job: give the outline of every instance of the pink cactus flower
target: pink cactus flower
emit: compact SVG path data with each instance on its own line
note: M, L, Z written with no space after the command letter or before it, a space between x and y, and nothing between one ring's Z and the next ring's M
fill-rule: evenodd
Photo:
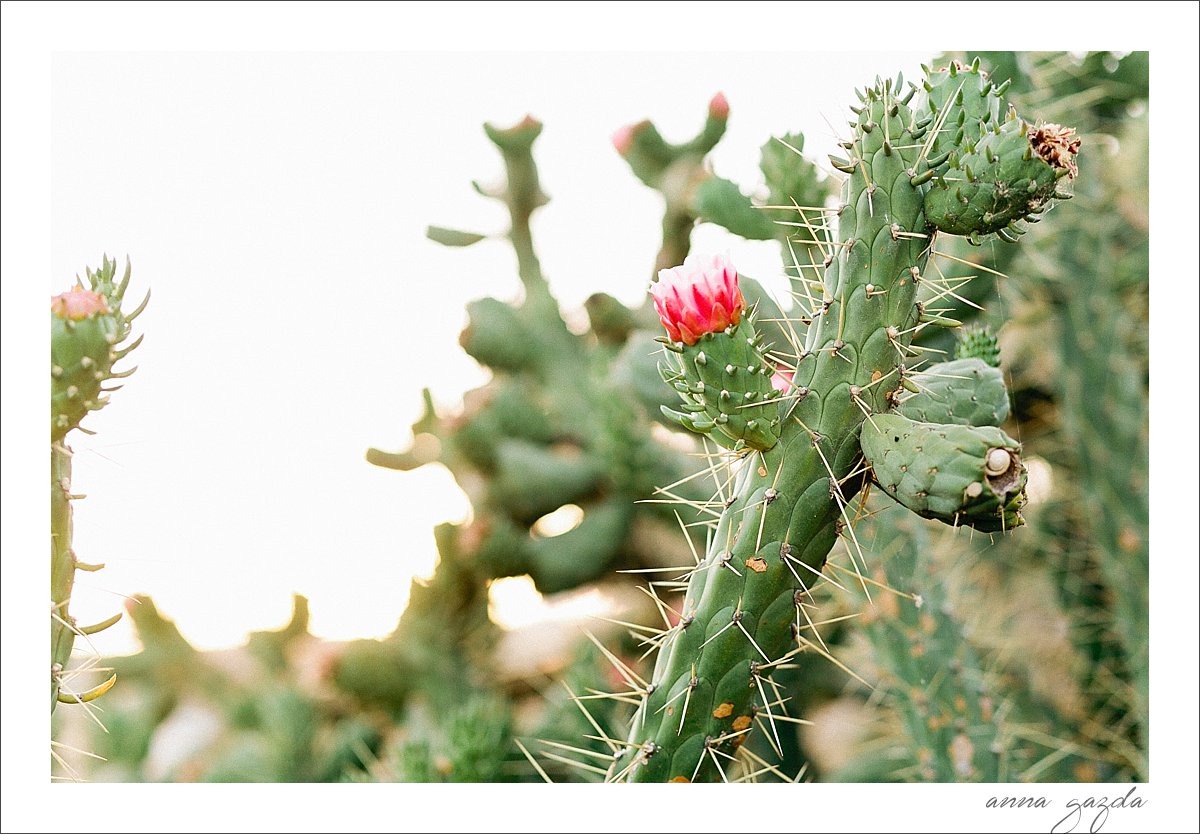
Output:
M717 92L710 101L708 108L710 116L714 118L723 120L728 118L730 109L729 104L725 96L722 92Z
M79 287L51 298L51 312L60 318L78 321L85 319L94 314L110 312L106 298L102 295L93 291Z
M776 373L772 376L771 381L772 388L786 394L790 391L793 386L794 369L779 365Z
M651 285L650 292L661 321L671 340L694 346L703 334L719 332L740 322L746 303L738 284L738 277L727 256L721 255L702 256L695 254L688 256L683 265L674 268L660 270L658 282Z

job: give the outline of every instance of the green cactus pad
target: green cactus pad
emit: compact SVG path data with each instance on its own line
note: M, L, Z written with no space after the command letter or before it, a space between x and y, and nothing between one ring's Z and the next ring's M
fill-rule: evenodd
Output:
M133 371L114 372L113 365L136 347L140 339L127 346L121 345L130 333L131 323L144 308L145 299L133 313L126 315L121 306L131 273L129 263L120 282L115 281L116 262L104 256L100 270L87 270L87 289L81 283L70 292L54 297L51 306L51 443L62 441L69 431L77 427L88 412L102 408L107 402L105 381L127 376Z
M532 521L566 503L579 500L592 494L600 487L605 471L604 462L586 454L580 449L572 445L545 446L507 437L496 445L496 476L489 485L488 496L495 504L503 507L515 518Z
M915 422L900 414L874 415L863 427L861 434L862 451L873 471L875 482L891 497L917 514L957 526L965 525L987 532L1010 530L1024 523L1019 511L1023 503L1027 474L1020 460L1020 445L997 428Z
M1035 126L1013 115L1002 124L985 131L977 143L966 146L961 156L952 156L945 172L934 179L925 197L926 216L939 230L957 235L974 236L1000 232L1018 221L1036 218L1052 197L1068 195L1058 190L1059 179L1075 175L1074 153L1079 149L1072 132L1053 125ZM1020 227L1007 229L1009 236L1021 233Z
M748 240L770 240L775 238L777 226L752 204L750 198L743 194L735 182L715 176L706 179L697 187L694 202L696 213L702 221L715 223Z
M899 402L898 413L917 422L946 423L969 426L1000 426L1010 414L1009 397L1003 374L1000 370L977 358L965 358L933 365L910 377L920 391Z
M790 133L778 138L773 137L761 147L760 167L769 192L768 205L790 207L781 209L769 209L762 212L773 221L781 221L789 225L776 225L776 236L787 239L797 247L824 239L824 234L818 231L825 223L824 214L815 209L824 205L831 192L831 180L822 177L817 166L801 155L804 147L805 138L802 133ZM807 221L815 229L811 229L801 224ZM798 212L796 206L803 208Z
M778 408L770 403L781 394L770 385L775 369L766 362L760 349L762 340L748 314L741 322L721 332L705 334L694 346L681 345L678 366L661 366L663 379L675 386L683 401L685 413L663 407L663 413L691 431L706 434L726 448L770 449L778 441L779 427Z
M528 329L514 309L500 300L488 297L474 301L467 305L469 323L460 336L460 344L466 352L482 364L505 370L518 370L531 366L537 346L530 337Z
M610 568L628 534L633 512L631 503L624 496L584 507L584 519L572 530L557 536L533 539L529 545L530 563L526 569L541 593L554 593L571 589L604 575Z
M52 441L59 441L91 411L103 407L106 401L102 394L102 384L110 375L115 358L114 346L118 337L118 321L109 313L97 312L79 321L51 312L51 433Z

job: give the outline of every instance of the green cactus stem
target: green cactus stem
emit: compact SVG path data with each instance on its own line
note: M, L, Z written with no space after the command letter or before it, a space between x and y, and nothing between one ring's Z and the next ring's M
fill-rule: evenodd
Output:
M95 571L104 566L79 562L73 549L73 522L72 501L82 497L72 493L72 452L66 441L69 432L79 427L86 415L107 405L108 394L121 386L105 386L112 380L129 376L134 369L116 371L113 365L139 345L141 338L125 346L133 319L142 312L149 296L128 316L120 308L131 276L129 263L121 280L116 282L116 262L104 256L100 270L87 270L88 288L79 283L75 288L51 299L51 713L59 703L86 703L106 693L116 681L114 674L95 686L79 691L66 683L74 676L69 667L76 636L94 634L118 622L120 614L93 625L79 626L69 611L76 570Z
M910 107L917 91L897 80L879 81L861 96L846 159L833 162L848 174L837 213L838 239L822 243L827 265L823 282L812 288L811 322L791 355L765 355L753 342L754 315L729 328L728 337L759 353L750 369L778 360L795 369L787 393L747 409L780 421L777 442L755 443L742 436L718 468L729 467L728 489L719 494L723 507L704 557L690 575L678 622L660 635L655 670L645 685L627 739L608 773L613 781L709 781L729 778L729 764L754 727L775 735L782 695L774 692L771 670L807 646L805 606L838 537L857 549L847 506L871 475L858 439L867 421L908 420L892 413L906 381L912 334L923 326L954 325L916 302L937 230L983 235L996 230L976 214L929 212L928 194L952 175L939 173L954 153L965 154L990 127L991 97L1002 112L1000 94L976 67L930 71L929 95ZM997 434L960 450L954 443L938 455L939 466L956 475L974 465L989 467L1013 478L994 493L1005 514L976 511L964 482L956 514L987 527L1009 519L1012 501L1023 485L1016 451ZM1057 166L1038 154L1024 160L1024 149L1000 143L996 172L1040 182ZM981 112L970 97L935 93L956 79L975 84L975 96L990 100ZM958 138L943 160L933 157L947 123ZM722 390L735 399L757 390L724 378ZM962 432L983 432L973 427L937 426L930 440ZM716 419L694 426L715 438ZM913 509L937 513L945 508L916 505Z

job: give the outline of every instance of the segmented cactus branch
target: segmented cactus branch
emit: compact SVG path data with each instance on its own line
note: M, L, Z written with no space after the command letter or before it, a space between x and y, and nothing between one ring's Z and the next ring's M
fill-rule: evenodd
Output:
M98 633L119 621L120 613L94 625L79 626L69 611L76 570L95 571L104 566L79 562L73 548L73 520L72 501L81 497L72 491L72 451L65 441L73 429L88 430L79 424L88 414L107 405L108 395L122 386L107 384L130 375L135 369L116 371L114 365L140 344L141 338L127 345L132 321L142 312L150 295L131 313L126 314L121 307L131 274L128 262L122 279L116 280L116 262L104 256L100 270L86 272L88 287L77 281L76 288L51 298L51 713L58 703L86 703L106 693L116 681L113 674L97 685L81 689L72 679L77 673L69 668L76 637Z
M773 690L771 670L808 645L805 607L839 535L847 537L852 560L857 549L848 504L872 477L912 510L951 523L1001 531L1017 525L1025 478L1016 443L991 427L915 423L894 412L904 389L920 389L909 366L913 333L930 325L948 324L916 301L937 231L981 236L999 231L1045 206L1062 177L1073 175L1073 146L1051 160L1037 153L1026 122L1005 109L1001 94L976 65L929 71L925 96L911 107L917 89L881 80L861 94L846 159L832 160L845 174L836 241L823 246L827 269L801 342L768 346L757 336L753 311L742 318L717 316L715 266L670 296L683 301L658 306L668 331L663 376L679 390L684 407L672 416L726 448L731 483L705 557L691 574L678 622L660 636L658 659L628 734L628 746L609 771L616 781L687 781L727 779L738 749L757 723L773 733L783 700ZM962 181L963 158L986 157L990 183L972 172ZM766 384L781 358L792 374L781 386ZM669 288L653 290L658 300L669 294ZM897 475L880 475L894 462Z

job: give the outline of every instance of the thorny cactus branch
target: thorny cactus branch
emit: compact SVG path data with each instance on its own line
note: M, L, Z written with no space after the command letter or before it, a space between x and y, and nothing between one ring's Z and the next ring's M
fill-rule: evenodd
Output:
M87 270L88 288L79 281L74 289L51 298L51 713L59 703L86 703L106 693L116 681L113 674L97 685L78 691L72 679L87 670L68 670L76 638L103 631L121 619L119 614L92 625L80 626L69 611L76 570L95 571L104 566L80 562L73 549L73 501L83 497L72 491L72 451L65 441L73 429L89 432L79 424L88 414L107 405L110 393L122 387L109 382L129 376L135 369L116 371L114 365L140 344L141 338L127 345L132 321L142 312L150 295L131 313L127 314L121 308L131 275L128 263L121 281L116 281L116 262L104 256L100 270Z
M916 301L918 284L934 280L925 270L939 231L979 238L992 232L1013 237L1054 198L1066 197L1059 183L1075 174L1076 141L1070 129L1030 124L1007 109L1002 92L975 64L927 71L924 95L914 104L917 88L879 79L861 95L845 157L831 160L847 176L837 214L838 239L823 241L825 279L809 288L815 295L804 334L786 345L765 344L756 331L754 314L738 308L736 278L726 264L697 261L663 275L653 294L667 332L664 375L684 400L674 419L730 451L713 466L723 511L709 534L707 553L691 573L677 622L658 636L658 658L650 681L630 681L642 698L624 746L614 744L613 781L687 781L727 779L728 765L755 726L775 736L785 695L774 690L771 671L813 644L806 608L835 542L844 536L857 573L862 561L848 507L855 494L872 479L916 512L986 530L1006 530L1018 523L1025 478L1016 443L993 427L916 423L894 412L904 390L921 390L914 380L912 334L930 325L957 326ZM782 385L771 384L779 367L789 372Z

